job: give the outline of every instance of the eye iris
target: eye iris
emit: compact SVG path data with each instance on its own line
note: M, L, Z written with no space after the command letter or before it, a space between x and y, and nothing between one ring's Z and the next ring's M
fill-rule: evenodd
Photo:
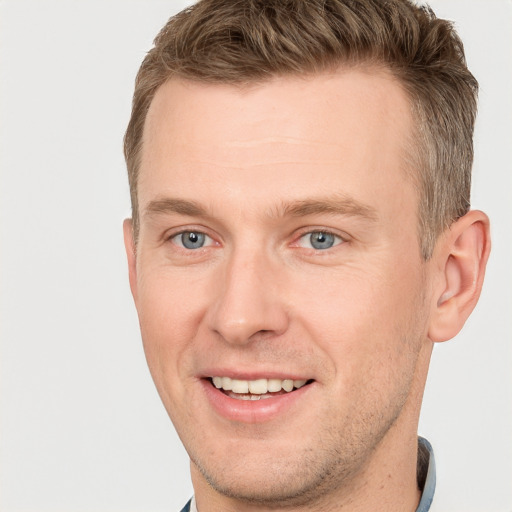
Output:
M310 234L310 242L312 247L316 249L326 249L330 248L334 245L335 239L333 234L322 232L315 232Z
M182 243L185 248L190 249L195 249L200 248L204 245L205 236L203 233L191 232L185 232L187 233L182 233L181 238Z

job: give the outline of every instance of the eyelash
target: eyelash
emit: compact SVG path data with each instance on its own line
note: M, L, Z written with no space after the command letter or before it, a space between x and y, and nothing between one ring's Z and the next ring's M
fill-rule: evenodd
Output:
M182 250L189 252L198 251L196 250L202 249L206 247L210 247L211 245L215 245L215 241L213 237L209 236L206 232L200 229L184 229L180 231L173 233L166 237L166 240L172 243ZM204 237L208 239L212 242L207 245L203 245L195 249L185 247L181 243L181 245L174 241L177 238L187 233L190 234L195 234Z
M300 245L299 244L300 240L309 235L310 237L316 233L320 233L334 238L334 242L332 246L323 249L319 249L314 247L302 247L303 248L311 251L315 251L315 253L323 253L347 242L347 237L333 231L329 229L323 228L312 228L308 227L308 228L301 232L292 245L301 247Z
M291 245L293 247L297 247L318 253L324 253L334 248L347 242L347 237L328 229L322 228L314 228L308 227L303 230L294 240ZM166 237L166 241L173 243L178 248L189 253L195 252L212 246L219 245L214 238L206 233L205 230L189 228L172 233ZM309 235L310 237L316 233L320 233L329 237L335 238L332 246L324 248L306 247L300 246L300 241L305 237ZM176 242L175 239L187 233L201 235L208 239L209 243L196 248L185 247L182 242L181 244Z

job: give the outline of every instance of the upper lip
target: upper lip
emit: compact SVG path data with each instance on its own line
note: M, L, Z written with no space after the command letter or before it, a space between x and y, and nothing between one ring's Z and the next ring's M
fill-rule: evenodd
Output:
M200 378L210 378L215 376L224 377L228 377L232 379L243 380L274 379L287 380L285 379L296 380L312 380L311 375L306 375L301 372L268 370L246 371L232 370L224 368L212 368L201 372L198 376Z

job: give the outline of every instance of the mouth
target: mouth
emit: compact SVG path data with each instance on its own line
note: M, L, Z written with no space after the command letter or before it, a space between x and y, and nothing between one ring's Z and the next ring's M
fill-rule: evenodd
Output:
M231 422L250 424L263 424L274 421L279 421L294 411L295 415L300 415L315 403L315 398L314 388L316 388L317 381L313 379L304 379L299 375L291 376L266 375L233 375L229 376L224 373L211 371L210 377L206 375L200 379L205 397L215 413L222 418ZM250 377L245 379L240 377Z
M225 376L214 376L208 379L213 386L228 397L236 400L255 401L267 399L283 395L289 394L312 383L312 379L307 380L303 379L289 379L263 378L252 380L233 379Z

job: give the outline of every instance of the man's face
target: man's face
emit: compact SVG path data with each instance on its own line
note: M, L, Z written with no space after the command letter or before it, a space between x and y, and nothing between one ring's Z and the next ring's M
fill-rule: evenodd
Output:
M421 260L417 234L417 194L406 169L405 156L412 124L408 99L393 79L382 72L347 70L306 79L282 78L246 89L172 80L160 88L150 108L146 124L139 186L140 234L130 275L149 367L164 404L192 460L192 473L196 481L208 481L216 491L243 499L295 503L346 484L369 469L388 439L414 435L429 348L426 338L428 314L425 298L428 266ZM298 389L289 391L292 381Z

